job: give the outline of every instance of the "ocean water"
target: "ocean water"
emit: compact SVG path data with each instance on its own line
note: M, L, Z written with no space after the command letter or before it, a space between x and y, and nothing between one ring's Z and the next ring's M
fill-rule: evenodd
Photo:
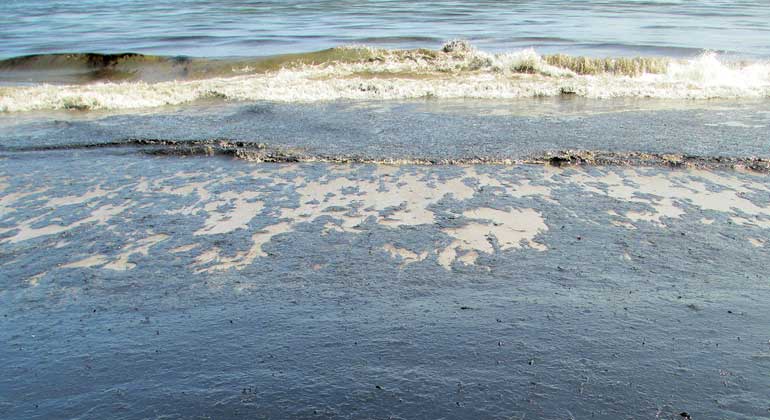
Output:
M449 39L467 39L482 49L497 52L532 47L543 53L601 56L647 55L687 57L704 50L721 51L748 57L770 57L770 4L760 1L686 0L579 0L483 1L315 0L220 1L208 0L57 0L7 0L0 4L0 58L60 52L93 52L110 53L130 51L158 55L186 55L198 57L248 57L319 50L350 43L393 48L436 48Z

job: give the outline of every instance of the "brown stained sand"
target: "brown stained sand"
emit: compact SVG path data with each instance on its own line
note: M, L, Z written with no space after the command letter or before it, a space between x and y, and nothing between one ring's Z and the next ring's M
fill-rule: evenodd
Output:
M34 287L38 286L39 282L47 273L48 272L42 272L40 273L35 275L28 278L26 279L27 283L30 287Z
M445 269L450 270L453 262L457 259L457 248L461 245L459 241L453 241L449 246L438 252L437 260L438 264L445 268Z
M91 212L91 215L68 225L52 224L37 228L32 226L41 221L46 216L39 216L25 221L12 228L0 229L0 233L18 230L15 235L5 239L0 242L6 242L15 243L43 236L58 234L89 223L95 223L98 225L106 225L111 218L121 213L127 209L130 205L114 206L108 204L97 208Z
M191 182L182 187L173 188L168 186L160 187L157 192L180 196L189 196L193 194L197 195L198 201L192 205L173 210L168 210L167 214L190 215L196 213L199 209L199 205L207 202L211 199L211 195L206 187L213 182L211 181L207 181L203 182Z
M488 208L479 208L462 213L464 216L470 219L481 219L489 222L488 228L490 232L497 240L500 249L504 250L514 248L520 248L522 242L526 242L531 247L542 250L546 249L543 245L535 243L531 240L536 234L549 230L540 213L533 209L512 209L508 211L504 211Z
M256 201L256 198L260 196L260 192L248 192L242 193L230 192L226 192L217 196L217 200L211 201L204 205L204 209L208 214L204 227L195 232L195 235L206 235L228 233L240 229L245 229L250 221L261 211L264 206L261 201ZM218 208L225 205L234 207L229 211L224 213L217 211Z
M284 165L280 165L276 171L275 172L275 173L280 174L285 174L294 173L297 169L297 167L293 165L286 166ZM265 173L260 171L260 175L268 175Z
M763 184L740 179L730 172L722 171L712 171L700 169L691 169L681 176L694 177L706 180L716 185L743 192L753 190L770 191L769 187Z
M11 213L15 211L13 204L14 204L23 198L36 194L42 193L48 190L44 189L38 189L38 190L22 192L18 192L0 195L0 216L6 215Z
M252 263L258 257L263 257L268 255L262 250L262 246L267 243L276 235L290 231L291 224L287 222L280 223L268 226L252 235L252 245L247 251L239 252L232 256L223 256L218 248L214 248L205 252L196 258L194 265L199 266L214 262L213 266L197 269L196 272L213 271L220 271L230 269L243 269Z
M198 195L199 199L203 201L210 199L210 194L206 188L213 181L205 181L203 182L191 182L187 183L183 186L174 188L167 186L160 188L160 191L168 194L185 196L190 195L194 193Z
M766 185L737 178L734 173L697 170L690 170L650 173L642 169L612 169L594 168L589 171L544 167L541 175L533 178L509 180L486 167L461 167L463 172L445 177L414 167L378 165L367 175L361 175L358 167L346 165L333 166L320 180L304 178L303 165L285 164L279 167L271 166L239 174L285 186L287 192L297 195L298 207L266 207L267 199L260 190L232 191L227 188L236 181L233 174L224 174L213 180L179 183L203 175L198 173L180 174L154 181L140 178L129 190L155 195L193 196L194 204L166 210L166 214L189 215L205 214L206 219L195 235L229 234L242 229L248 231L256 215L274 218L275 222L250 233L250 245L245 249L228 250L221 246L204 249L197 242L168 250L176 254L202 248L192 266L198 272L245 268L266 254L262 247L278 235L293 231L297 224L325 219L322 234L334 232L358 233L367 222L395 229L410 226L435 225L437 221L433 206L471 199L479 192L505 198L531 198L558 202L553 189L569 188L588 195L598 195L633 204L633 210L607 210L612 225L635 230L640 222L664 226L695 208L725 214L733 223L770 229L770 207L751 202L751 194L770 191ZM533 208L481 208L466 209L457 225L438 227L448 238L449 245L438 249L412 250L389 244L383 248L387 254L405 264L420 262L435 256L437 263L450 270L454 263L473 266L481 255L522 248L544 251L549 249L534 238L549 230L543 216ZM86 194L49 199L46 206L79 205L93 210L87 217L66 225L47 215L35 216L0 231L14 234L0 241L13 243L64 232L90 223L111 228L110 220L132 206L147 206L147 202L127 201L117 205L93 202L99 195L111 193L95 185ZM117 270L131 269L130 256L138 253L147 255L150 248L167 237L156 235L125 247L115 256L96 255L68 264L63 267L98 267ZM45 190L0 195L0 215L15 212L14 204L25 197ZM704 216L700 218L702 224L714 224L715 218ZM762 243L760 239L749 239L754 245ZM182 186L168 186L173 182Z
M136 254L140 254L145 256L149 255L150 248L167 239L168 239L168 235L162 234L157 234L138 241L134 244L127 247L113 260L106 264L103 268L120 271L124 271L134 268L135 264L128 261L131 256Z
M149 181L144 178L141 178L139 182L133 187L133 191L138 192L144 193L148 193L151 192L150 185Z
M468 265L474 265L479 256L478 252L474 251L467 251L457 258L456 260L461 263L467 266Z
M632 223L615 220L612 220L610 223L614 226L618 227L622 227L631 230L636 230L637 228Z
M63 268L85 268L105 265L109 260L105 255L97 254L80 260L60 266Z
M195 259L195 265L204 265L213 262L217 261L219 258L219 248L214 248L206 251L199 255ZM205 271L204 269L200 271Z
M600 177L590 176L585 178L582 173L576 177L570 177L570 181L576 181L584 186L585 190L598 194L607 195L614 198L629 202L645 203L652 207L653 211L627 211L624 216L633 221L646 221L662 225L661 218L665 217L678 218L685 212L676 206L669 196L676 193L670 180L661 176L649 176L639 179L637 172L626 171L622 173L610 172ZM656 199L640 198L638 194L648 194L666 198ZM601 190L600 184L606 191ZM618 222L618 226L624 222Z
M327 235L332 232L352 233L356 233L356 229L360 224L359 219L355 217L335 215L336 223L330 222L325 223L322 232L323 235Z
M540 251L546 251L547 247L533 240L535 236L548 230L548 228L539 212L532 209L513 209L505 211L488 208L478 208L462 213L465 218L478 220L457 228L446 228L441 231L452 237L456 238L447 249L439 252L439 264L449 269L454 259L466 265L474 264L480 252L491 254L495 252L495 241L500 251L522 247L522 243ZM466 251L458 258L457 250Z
M108 196L118 190L105 190L100 187L102 186L96 186L84 194L53 198L49 199L44 207L55 208L68 205L82 204L94 199L101 198L110 198Z
M619 227L623 227L630 230L635 230L636 228L632 223L626 222L622 220L617 220L624 218L624 217L613 210L608 210L606 213L611 216L612 216L612 220L609 222L614 226Z
M140 178L138 183L135 184L132 189L137 192L147 193L160 192L176 195L189 195L195 193L202 201L211 198L206 187L216 182L212 180L200 182L189 182L190 178L200 177L202 173L188 172L178 172L167 178L151 181L144 177ZM178 188L162 184L166 181L171 181L183 185ZM232 177L227 177L217 180L219 184L231 181Z
M402 262L402 265L405 265L425 260L428 256L428 252L424 251L419 254L406 248L398 247L391 243L387 243L382 248L389 254L392 259L400 258Z
M743 226L755 226L766 229L770 229L770 220L755 218L757 217L748 218L737 216L731 216L730 219L733 223Z
M97 254L62 266L62 268L84 268L100 266L103 268L118 271L125 271L133 268L137 265L128 261L131 256L137 254L148 256L151 247L167 239L169 235L157 234L140 240L133 244L126 246L115 258L111 259L107 255Z
M643 211L644 212L630 211L625 214L627 218L633 221L648 221L660 225L664 225L662 218L680 218L685 212L674 204L674 201L668 198L651 202L650 204L655 210L651 212Z
M443 249L437 250L437 263L446 270L451 270L454 262L458 262L466 266L475 265L480 254L475 250L468 250L468 246L464 244L459 240L454 240L450 245Z
M127 261L133 254L141 254L146 256L150 254L150 248L168 239L168 235L158 234L140 240L133 244L127 246L113 259L105 255L99 254L88 257L78 261L63 265L62 268L79 268L100 266L109 270L124 271L134 268L136 264Z
M435 223L435 214L427 208L446 197L450 197L456 200L465 200L474 196L475 189L462 182L464 178L436 179L429 179L412 174L404 174L396 176L389 174L381 174L380 182L384 189L374 189L367 191L368 198L364 203L374 210L373 215L377 216L379 212L388 208L401 207L387 217L379 217L379 223L388 226L410 226Z
M194 243L195 244L190 244L173 248L168 252L175 253L181 253L190 251L200 246L200 244Z
M770 207L761 207L742 196L756 189L767 191L764 186L754 184L748 185L730 174L696 170L681 171L668 174L646 175L638 170L628 169L617 172L607 172L601 176L589 175L583 172L579 172L569 175L569 181L590 192L629 202L645 204L651 206L652 211L628 211L623 216L632 221L647 221L663 226L665 218L679 219L685 212L683 205L692 205L704 210L728 213L735 213L737 209L742 213L754 216L754 220L733 216L735 223L746 224L750 223L764 227L770 227ZM700 181L701 178L720 187L721 191L717 191Z
M550 187L545 185L534 185L531 180L525 179L516 184L511 184L507 182L502 182L485 173L480 173L473 167L468 167L465 172L467 179L477 182L480 189L492 187L497 189L494 191L499 195L499 188L503 188L502 192L505 196L517 198L530 197L538 197L549 198L552 191Z
M747 128L763 128L766 126L764 125L747 124L739 121L724 121L726 122L712 123L707 123L704 125L715 127L724 126L728 127Z
M254 243L248 251L237 253L232 256L222 256L219 249L207 250L196 259L195 265L200 267L214 262L212 266L197 269L201 271L220 270L245 267L264 254L261 247L277 234L288 232L298 223L314 220L322 216L332 217L337 223L326 223L323 231L355 232L357 227L371 217L383 226L394 227L435 224L435 214L428 208L448 196L456 200L466 200L473 197L476 191L471 185L503 187L501 183L487 175L480 175L472 168L466 169L465 174L459 177L444 179L433 178L411 173L399 173L399 168L392 166L379 166L371 179L348 178L344 176L316 181L308 181L301 177L294 178L301 185L295 189L302 204L296 208L281 208L276 216L284 222L267 227L252 237ZM476 218L491 219L480 224L486 227L491 224L502 249L517 248L522 239L528 240L531 247L544 250L542 245L532 242L525 224L534 221L533 230L537 232L542 231L542 219L533 218L534 211L529 209L495 213L491 208L483 214L479 213ZM209 214L206 226L195 234L229 232L242 225L240 218L226 219ZM546 187L523 185L503 188L521 196L551 193ZM482 244L471 232L475 229L471 226L455 233L459 240ZM240 195L227 195L227 199L243 202L259 197L258 193L240 193ZM461 245L461 249L493 252L491 245L471 248ZM252 208L244 211L245 217L253 217L253 209L261 209L259 202L255 201ZM470 264L476 258L462 253L463 261ZM390 208L398 209L383 217L381 212ZM209 212L218 205L205 204L205 209ZM445 252L442 261L448 258Z
M444 233L459 240L453 241L451 246L454 245L455 249L472 250L479 250L486 253L493 253L494 249L491 241L494 235L492 234L489 225L478 223L469 223L464 226L457 228L446 228L442 230Z

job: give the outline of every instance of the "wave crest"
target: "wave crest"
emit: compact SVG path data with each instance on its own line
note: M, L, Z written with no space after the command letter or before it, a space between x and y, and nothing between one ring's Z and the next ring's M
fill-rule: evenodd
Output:
M531 49L495 54L480 51L465 41L451 41L439 50L392 50L360 46L346 46L318 52L271 57L257 60L217 61L198 59L161 60L150 56L129 56L100 60L87 56L70 57L68 63L86 61L100 69L108 68L116 71L131 67L146 70L142 65L183 67L186 77L158 82L143 80L98 82L85 84L14 86L0 88L0 112L64 109L124 109L178 105L206 99L244 101L308 102L338 100L391 100L421 98L505 99L565 95L575 95L592 98L637 97L671 99L770 98L770 64L763 62L729 62L710 52L685 61L663 58L594 58L563 55L541 55ZM16 60L15 71L23 64L51 62L38 58L34 60Z

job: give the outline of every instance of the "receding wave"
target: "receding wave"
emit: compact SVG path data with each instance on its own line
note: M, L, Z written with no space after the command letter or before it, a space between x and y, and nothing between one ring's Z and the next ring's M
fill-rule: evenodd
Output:
M711 52L689 59L650 57L626 58L595 58L564 55L540 55L531 49L495 54L480 51L465 42L452 41L439 50L392 50L361 46L345 46L317 52L235 60L176 58L122 54L105 56L92 54L29 56L0 62L0 71L22 77L26 72L44 71L51 76L72 68L107 77L86 83L51 84L32 80L32 85L0 87L0 112L64 109L125 109L177 105L203 100L302 102L327 101L343 99L382 100L425 98L503 99L573 95L591 98L630 97L672 99L770 98L770 63L728 61Z
M195 80L251 74L262 74L286 68L295 68L302 66L360 62L372 58L377 50L369 48L358 48L342 47L314 52L251 58L212 59L181 56L161 56L132 53L101 54L95 53L63 53L30 55L0 60L0 81L7 84L22 83L74 84L88 84L96 82L153 82Z
M310 153L301 149L273 147L265 143L222 139L195 140L143 139L124 139L119 141L41 146L9 147L0 145L0 150L7 153L79 150L88 149L133 148L142 153L156 156L205 157L228 157L257 163L322 163L345 164L426 165L513 165L530 164L558 166L616 166L689 168L749 171L770 173L770 159L758 157L703 156L679 154L652 153L632 151L578 150L563 150L547 151L523 157L484 156L445 158L441 159L417 156L392 157L367 155Z
M24 56L0 60L0 81L8 83L83 83L97 81L151 80L159 78L169 80L186 77L193 59L182 57L167 57L130 53L107 54L87 53L79 53L65 54L41 54Z

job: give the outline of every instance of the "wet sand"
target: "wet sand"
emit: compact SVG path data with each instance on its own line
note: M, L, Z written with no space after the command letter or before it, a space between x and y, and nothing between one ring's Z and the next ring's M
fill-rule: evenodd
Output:
M552 167L545 165L479 165L269 164L217 158L174 158L77 150L6 154L0 166L0 255L2 319L0 356L6 373L0 381L0 413L7 418L93 417L130 418L165 417L440 418L680 418L683 411L696 418L755 418L768 416L770 297L765 265L770 237L770 184L765 173L650 167Z

